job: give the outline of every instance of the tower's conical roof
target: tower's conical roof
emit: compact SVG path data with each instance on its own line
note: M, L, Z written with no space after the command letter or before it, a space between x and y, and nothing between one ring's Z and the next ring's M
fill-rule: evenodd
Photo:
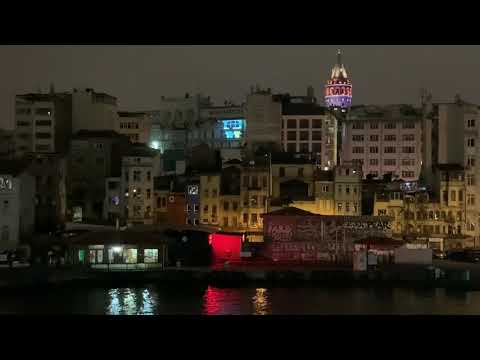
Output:
M333 68L332 69L331 79L335 79L344 80L348 79L348 76L345 68L342 63L341 55L341 51L342 50L338 49L337 54L337 62Z

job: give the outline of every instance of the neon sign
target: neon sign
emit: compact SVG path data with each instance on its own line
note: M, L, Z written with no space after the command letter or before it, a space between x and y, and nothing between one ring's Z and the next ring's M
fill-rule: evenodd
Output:
M234 140L242 138L245 127L245 119L225 119L227 120L222 120L223 126L224 135L226 139Z

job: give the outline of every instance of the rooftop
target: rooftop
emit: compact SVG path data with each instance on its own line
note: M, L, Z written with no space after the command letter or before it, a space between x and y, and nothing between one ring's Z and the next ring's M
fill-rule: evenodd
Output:
M132 118L145 116L147 114L144 112L137 112L121 111L116 112L118 113L119 117L132 117Z
M129 157L129 156L148 157L154 157L160 154L160 151L151 148L145 144L141 143L135 143L137 144L132 144L129 149L125 152L124 156Z
M313 103L295 103L287 102L283 104L282 111L282 115L326 115L326 108Z

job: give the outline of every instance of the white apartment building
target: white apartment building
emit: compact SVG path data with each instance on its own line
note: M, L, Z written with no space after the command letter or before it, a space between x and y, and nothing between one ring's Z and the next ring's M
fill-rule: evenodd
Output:
M85 89L85 90L73 89L72 98L72 133L76 133L80 130L113 130L118 122L117 105L117 99L110 95L103 93L99 93L90 88Z
M18 247L22 239L26 239L33 233L35 217L35 178L27 173L28 162L15 160L0 160L0 251L14 249Z
M66 93L51 93L49 94L32 94L16 95L15 110L15 156L22 156L28 153L64 153L68 150L69 140L71 135L72 125L72 117L71 108L72 104L71 95Z
M132 148L126 155L122 157L121 201L121 205L124 209L125 218L127 219L127 224L154 224L154 208L155 204L154 187L154 178L161 175L162 167L160 152L142 145L139 145Z
M117 133L128 136L128 137L132 143L144 143L148 144L150 140L151 116L143 112L130 112L122 111L118 113L118 121L114 129Z
M352 107L342 127L342 138L341 161L355 161L362 164L363 176L372 175L380 178L390 173L395 177L407 181L414 181L419 178L422 161L422 121L421 111L407 105L390 105L386 106L360 106Z
M423 100L424 115L423 120L424 133L423 139L424 145L423 158L425 179L427 184L431 184L437 175L435 171L437 167L446 164L454 164L461 165L465 170L465 186L466 192L464 200L466 208L465 227L467 235L474 236L478 239L480 235L480 225L478 217L480 213L480 157L480 140L479 136L480 118L480 110L478 105L465 102L458 96L451 103L436 103L431 101L431 96L427 95Z
M337 160L337 119L325 108L312 103L308 104L304 103L284 103L283 107L281 137L283 150L290 153L308 153L313 155L317 160L317 165L327 169L333 168L336 164Z

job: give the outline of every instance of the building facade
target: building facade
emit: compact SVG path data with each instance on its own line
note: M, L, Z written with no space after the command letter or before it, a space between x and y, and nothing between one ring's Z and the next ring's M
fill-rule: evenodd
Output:
M0 159L13 159L15 155L15 134L14 130L12 130L0 129Z
M118 114L118 122L117 122L114 130L118 133L127 136L132 143L141 143L148 144L150 140L151 116L143 112L135 112L119 111Z
M34 231L35 213L35 178L27 173L28 162L16 160L0 160L0 251L7 250L12 250L18 247L22 240L29 240Z
M422 161L422 129L421 112L413 107L405 105L391 105L382 107L376 106L364 106L352 107L342 128L342 146L341 161L355 161L362 164L364 176L382 177L387 174L391 174L395 177L408 181L419 180Z
M81 130L114 130L118 122L118 117L117 98L114 97L105 93L96 92L90 88L84 90L78 89L73 89L72 95L72 110L71 114L72 118L72 132L75 133Z
M29 153L67 153L72 131L72 98L71 94L65 93L55 93L51 92L50 94L32 94L16 95L15 102L15 156L20 157Z
M311 154L315 157L317 164L323 168L331 169L337 164L337 119L325 108L317 105L313 103L309 104L284 102L282 110L282 150L291 153L298 153Z

